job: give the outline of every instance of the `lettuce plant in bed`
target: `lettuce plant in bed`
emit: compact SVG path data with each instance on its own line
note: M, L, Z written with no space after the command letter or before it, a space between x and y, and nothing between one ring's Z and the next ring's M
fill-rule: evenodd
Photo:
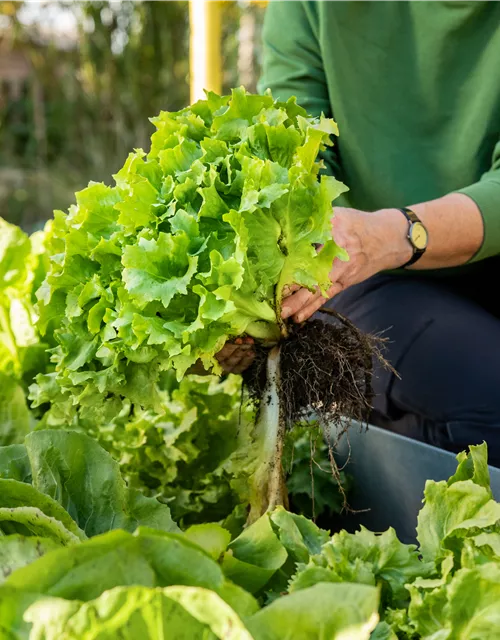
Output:
M260 419L254 431L252 521L267 508L286 501L281 466L285 423L293 424L311 405L327 419L341 420L343 414L359 416L369 407L368 375L373 344L350 325L342 328L317 322L293 329L281 320L282 293L289 284L327 291L334 258L348 259L331 237L332 201L347 188L331 176L320 176L320 155L338 131L332 119L311 117L292 99L285 103L274 100L271 95L250 95L241 88L222 98L210 92L205 99L175 113L162 113L152 120L156 127L149 154L137 149L114 177L115 186L93 183L76 195L76 202L67 213L55 212L49 246L51 268L37 293L42 334L50 321L58 320L57 345L50 356L56 371L40 377L32 392L33 404L64 404L77 411L80 419L109 424L125 407L161 411L161 375L172 368L179 379L197 362L215 373L221 373L215 355L228 340L245 334L257 340L258 363L249 384L256 396L271 398L261 404Z
M50 327L45 338L41 337L36 327L37 315L35 308L35 293L44 277L48 262L48 257L44 248L45 232L37 232L29 237L19 228L6 222L0 217L0 446L22 441L23 437L34 426L35 417L28 407L26 400L26 393L29 385L33 382L35 375L46 372L49 366L48 348L51 344Z

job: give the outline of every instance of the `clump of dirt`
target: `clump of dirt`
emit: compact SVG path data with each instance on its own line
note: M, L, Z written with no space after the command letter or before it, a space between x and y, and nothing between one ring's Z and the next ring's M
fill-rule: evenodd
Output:
M281 342L281 381L279 390L284 419L288 428L308 417L313 411L316 419L324 426L335 425L339 438L345 429L345 417L365 423L372 407L373 393L372 388L373 360L377 359L385 366L389 366L381 352L383 338L365 334L346 318L337 312L327 309L320 310L335 319L328 323L316 319L299 325L290 325L288 337ZM255 358L251 368L243 375L245 384L252 398L259 402L266 383L266 363L268 350L257 345Z

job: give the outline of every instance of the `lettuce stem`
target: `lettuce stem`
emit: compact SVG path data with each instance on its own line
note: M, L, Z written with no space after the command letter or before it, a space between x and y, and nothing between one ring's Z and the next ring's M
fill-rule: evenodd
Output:
M254 433L258 449L256 470L252 477L252 483L248 524L252 523L268 510L272 510L279 505L286 505L287 499L282 467L282 459L285 428L279 394L280 376L280 346L275 346L269 352L267 363L267 380L261 401L259 413Z

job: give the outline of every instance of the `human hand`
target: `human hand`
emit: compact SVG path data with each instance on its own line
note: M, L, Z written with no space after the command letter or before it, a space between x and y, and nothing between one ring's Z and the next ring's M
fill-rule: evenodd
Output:
M232 342L227 342L218 354L215 356L221 366L226 374L231 373L239 374L246 370L252 363L255 356L255 352L253 348L254 342L253 338L248 337L238 337Z
M215 356L222 368L225 374L233 373L239 374L246 370L252 363L255 356L253 348L254 340L250 337L238 337L232 342L227 342L224 346ZM205 369L201 360L198 360L195 364L191 366L187 373L202 376L212 373Z
M329 299L351 286L361 282L382 270L397 268L409 260L412 254L412 250L407 238L408 223L402 213L395 209L384 209L370 213L343 207L335 207L332 223L332 232L337 244L345 249L349 256L349 261L334 260L329 276L332 284L327 293L327 297L323 296L319 290L313 293L306 289L293 284L285 293L281 314L283 319L290 318L299 323L308 319Z

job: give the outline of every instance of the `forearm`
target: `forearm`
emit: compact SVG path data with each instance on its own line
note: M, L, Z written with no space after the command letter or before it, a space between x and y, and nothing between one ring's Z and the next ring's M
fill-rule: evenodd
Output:
M402 267L412 257L412 249L408 237L408 223L404 215L395 208L382 209L372 212L367 212L335 206L332 229L335 241L348 252L349 260L345 262L335 259L330 276L332 284L325 297L331 298L346 289L369 278L377 273ZM408 269L437 269L456 266L466 263L477 253L483 243L484 229L483 217L479 208L469 196L461 193L453 193L435 200L408 206L416 213L428 230L428 246L422 257ZM282 307L282 318L293 317L295 322L302 322L313 315L325 301L324 293L318 291L314 293L302 288L288 296Z
M459 193L452 193L438 199L408 206L411 210L415 212L427 229L428 233L428 245L424 254L415 264L410 266L411 270L435 269L458 266L466 263L479 249L483 241L484 229L483 219L480 210L474 201L466 195ZM394 269L402 265L393 264ZM409 243L405 237L404 242Z

